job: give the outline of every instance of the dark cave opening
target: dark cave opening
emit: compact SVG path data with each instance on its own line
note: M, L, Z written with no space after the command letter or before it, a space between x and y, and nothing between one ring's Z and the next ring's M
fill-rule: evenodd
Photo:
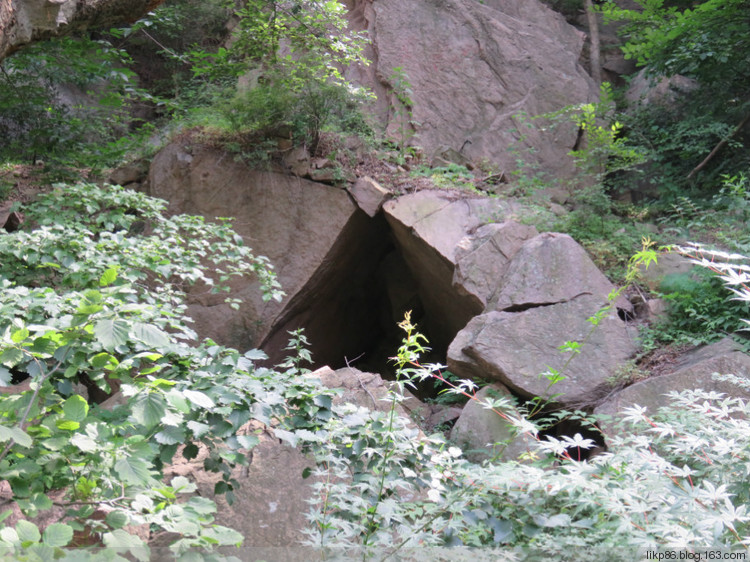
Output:
M421 358L423 362L445 364L449 339L444 337L445 327L436 325L436 315L427 315L418 281L382 213L372 219L360 211L341 234L342 242L336 246L308 284L286 307L286 311L262 345L272 363L277 363L285 357L289 331L302 328L309 343L313 361L309 368L315 369L326 366L336 369L348 366L379 374L392 381L396 376L394 361L390 359L396 355L405 335L398 325L404 318L405 313L410 312L412 322L429 341L430 351ZM420 399L434 397L438 391L431 380L417 385L413 392Z

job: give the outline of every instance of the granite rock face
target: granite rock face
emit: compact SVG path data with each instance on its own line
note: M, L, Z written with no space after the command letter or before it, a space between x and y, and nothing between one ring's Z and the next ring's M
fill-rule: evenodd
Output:
M518 312L487 312L472 319L453 341L448 352L448 369L460 377L497 381L524 397L540 396L567 405L573 405L584 402L615 372L617 368L635 353L635 332L631 333L614 311L610 310L594 330L587 319L597 313L605 302L600 298L584 295L565 302L531 308ZM560 351L558 347L568 341L584 342L579 352L571 360L568 354ZM552 386L546 374L554 370L559 372L564 378Z
M713 379L713 373L731 374L750 381L750 355L746 354L732 339L727 337L716 343L698 348L685 354L669 373L649 378L631 385L612 395L595 409L595 414L604 414L617 417L625 409L635 405L646 407L648 413L653 414L660 408L669 404L668 392L699 389L724 393L728 396L732 396L750 400L750 391L730 383ZM604 426L605 431L614 432L613 426Z
M507 170L517 169L516 155L508 150L516 147L547 172L558 177L571 175L573 169L567 154L576 142L577 131L571 125L549 133L524 118L558 110L565 106L597 100L598 88L580 64L585 35L566 22L563 17L536 0L442 0L427 2L420 0L347 0L351 24L355 29L367 31L373 43L366 55L373 63L370 68L351 69L350 78L371 88L378 97L377 114L395 138L408 137L411 144L421 147L430 158L447 150L452 150L475 162L486 158ZM402 87L408 80L411 102L408 112L400 106L393 91Z

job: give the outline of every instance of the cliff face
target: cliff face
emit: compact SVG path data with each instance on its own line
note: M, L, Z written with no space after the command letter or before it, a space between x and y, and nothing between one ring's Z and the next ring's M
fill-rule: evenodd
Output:
M0 0L0 60L23 45L33 41L68 33L74 30L89 27L105 27L125 21L134 21L160 4L165 0Z
M379 96L375 113L396 137L413 134L409 143L421 147L429 157L450 148L475 161L485 159L498 163L507 170L515 169L520 156L551 174L566 176L571 172L569 159L564 157L575 144L577 131L570 127L543 133L537 123L522 118L558 110L567 105L585 103L598 98L598 88L580 63L585 35L566 22L563 17L536 0L438 0L431 2L416 0L349 0L351 26L359 30L367 30L373 43L369 52L371 68L352 70L351 78L371 88ZM393 92L405 86L404 81L409 83L410 108L403 107Z

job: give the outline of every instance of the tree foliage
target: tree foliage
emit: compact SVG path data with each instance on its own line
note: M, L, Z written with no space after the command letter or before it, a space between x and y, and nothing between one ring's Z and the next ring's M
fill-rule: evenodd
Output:
M750 74L750 8L745 0L708 0L685 7L672 5L664 0L639 0L640 10L630 10L618 7L613 1L602 4L601 9L606 19L628 22L623 31L626 41L623 50L627 58L631 58L647 69L650 74L667 77L679 74L694 78L703 84L728 88L733 92L744 84Z
M104 41L68 37L32 45L0 63L0 135L5 140L0 147L0 159L34 162L38 157L50 160L65 160L76 152L82 152L74 163L99 166L108 164L118 151L114 141L126 131L130 125L127 113L130 104L147 96L134 82L134 74L128 67L129 59L125 52Z
M623 50L627 58L634 59L653 80L681 75L695 80L696 86L675 94L675 101L655 107L641 107L624 120L631 132L631 138L650 152L655 185L663 186L663 194L673 198L688 191L709 194L716 191L720 174L735 174L746 169L749 163L746 156L747 136L744 128L750 115L750 99L747 87L750 75L750 5L743 0L708 0L700 2L668 2L664 0L638 0L639 10L624 9L611 0L599 6L606 19L626 22L621 29L625 39Z

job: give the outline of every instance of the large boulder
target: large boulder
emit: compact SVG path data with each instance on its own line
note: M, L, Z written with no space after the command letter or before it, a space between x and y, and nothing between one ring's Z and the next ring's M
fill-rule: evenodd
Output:
M544 233L528 240L516 252L494 295L490 298L487 310L521 310L531 307L566 302L583 295L592 295L604 301L615 288L596 266L583 248L568 235L557 233ZM617 304L625 308L631 307L623 297Z
M595 409L594 413L617 417L624 409L637 405L647 408L648 414L653 414L660 408L669 404L668 392L700 389L724 393L729 396L739 397L750 401L750 392L729 382L713 380L713 373L732 374L750 381L750 355L744 353L739 345L728 337L716 343L698 348L684 355L670 373L652 377L629 386L612 395ZM615 432L613 424L604 424L605 432Z
M497 411L484 406L488 401L504 398L514 404L515 399L503 385L495 383L484 387L475 394L476 400L470 400L464 407L450 434L450 439L462 448L466 457L473 462L479 462L492 458L496 458L502 461L517 460L523 453L534 450L535 437L525 434L518 434L517 430L501 414L509 414L515 417L520 416L514 407Z
M513 221L500 222L481 226L473 235L465 237L459 244L456 250L456 262L453 283L459 293L474 298L483 310L491 296L498 290L499 282L504 276L507 268L516 252L521 248L525 241L538 235L536 228Z
M430 157L451 149L473 160L489 159L507 170L516 169L518 153L526 155L543 169L558 177L572 174L573 166L567 155L576 142L577 132L574 126L560 127L553 133L543 131L541 126L522 117L555 111L565 106L593 101L598 97L598 88L579 63L585 36L565 21L563 17L536 0L442 0L427 2L420 0L348 0L353 28L368 31L374 44L367 55L374 63L370 69L353 69L349 76L374 89L379 101L377 113L399 141L406 140L423 148ZM392 91L407 88L405 81L409 84L410 107L402 107ZM417 135L409 139L413 127ZM400 79L396 69L402 70Z
M567 405L574 405L586 402L597 388L602 386L618 367L635 353L634 333L629 333L623 322L611 308L595 328L587 319L597 313L605 303L600 296L582 295L571 300L545 306L538 306L518 312L488 312L476 317L455 337L448 350L448 369L459 377L497 381L524 397L537 396ZM581 342L580 352L572 357L557 348L568 341ZM558 371L564 378L554 385L545 375L551 369Z
M341 353L357 356L372 335L367 328L371 294L367 285L387 244L383 220L372 220L359 210L344 190L280 173L255 170L235 160L226 152L193 144L189 140L170 144L155 157L150 170L148 194L168 200L170 212L196 214L209 218L234 217L233 226L255 253L270 258L287 297L281 302L263 302L257 279L232 280L233 296L243 301L238 312L224 302L225 296L195 291L190 296L189 314L195 319L199 335L242 350L262 345L273 361L282 358L289 331L306 326L307 336L316 351L316 364L342 363ZM354 319L361 329L351 330Z
M609 308L595 328L589 319L609 304L609 296L615 288L598 269L583 249L568 234L544 233L522 241L523 236L513 237L506 245L511 251L510 262L503 251L491 261L502 264L502 275L496 279L483 314L473 318L451 343L448 352L448 368L459 377L499 381L524 397L538 396L572 405L590 400L591 392L605 384L617 367L635 353L634 334L629 334L625 324L618 316L617 306ZM571 358L557 349L567 341L582 343L581 351ZM545 375L550 369L558 371L564 378L552 386ZM630 304L622 297L615 304L630 310ZM530 237L530 231L514 231ZM483 270L492 271L486 264Z
M471 198L442 191L422 191L386 202L383 209L397 244L419 287L419 293L432 331L431 335L434 344L441 347L446 346L474 315L481 313L483 307L480 300L463 290L458 290L453 284L458 249L464 239L473 233L483 223L501 219L511 208L508 203L488 198Z

